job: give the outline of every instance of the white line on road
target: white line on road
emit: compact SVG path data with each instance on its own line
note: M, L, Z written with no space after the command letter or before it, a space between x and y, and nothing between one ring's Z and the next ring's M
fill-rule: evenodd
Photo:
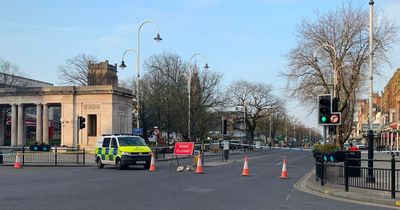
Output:
M278 163L274 165L281 165L283 163L281 162Z
M288 201L291 195L295 189L296 188L292 188L292 189L289 194L286 198L286 201Z

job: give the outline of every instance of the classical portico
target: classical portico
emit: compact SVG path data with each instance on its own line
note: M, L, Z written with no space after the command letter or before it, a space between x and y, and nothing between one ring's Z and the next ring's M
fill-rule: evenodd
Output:
M26 112L27 106L35 111L35 119L33 123L35 127L35 140L39 143L49 143L49 127L56 119L49 119L49 111L51 107L60 107L61 117L58 121L61 126L61 145L76 147L78 144L89 148L94 146L99 136L104 133L117 133L121 132L128 133L132 132L132 93L128 90L110 85L103 85L99 86L59 86L20 88L4 88L0 89L0 145L5 145L6 138L10 138L10 146L19 146L26 145L26 118L27 120ZM77 116L83 116L86 120L86 127L78 131ZM6 129L8 123L11 128L9 130L10 135L6 135ZM10 117L10 123L6 120Z

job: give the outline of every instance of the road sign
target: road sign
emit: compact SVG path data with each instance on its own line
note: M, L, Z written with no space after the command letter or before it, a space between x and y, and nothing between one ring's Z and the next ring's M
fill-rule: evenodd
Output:
M331 115L330 120L332 123L337 123L339 120L339 116L337 115Z
M173 155L192 155L193 153L194 146L194 142L176 142L175 145L173 153Z
M134 128L133 130L133 134L136 135L142 135L143 133L143 128Z
M154 127L153 129L153 133L156 137L157 136L160 134L160 129L159 131L158 127Z

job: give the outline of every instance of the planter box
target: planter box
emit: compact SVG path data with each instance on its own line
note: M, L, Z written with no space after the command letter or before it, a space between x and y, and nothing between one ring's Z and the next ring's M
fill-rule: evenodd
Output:
M346 153L348 153L348 151L335 151L337 152L322 154L323 153L313 152L314 157L315 159L317 155L321 155L324 160L324 161L329 162L344 162L344 158L346 157Z

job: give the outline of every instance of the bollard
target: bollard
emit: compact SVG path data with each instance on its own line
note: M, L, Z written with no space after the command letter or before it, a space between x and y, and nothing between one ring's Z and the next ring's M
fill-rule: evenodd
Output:
M79 165L79 149L77 149L76 152L76 156L77 160L75 161L77 161L77 165Z
M85 148L83 148L83 165L85 165L85 157L86 155Z
M57 146L55 146L55 162L54 162L56 166L57 164Z
M321 178L321 186L324 186L325 173L323 172L325 172L324 165L324 159L322 158L320 170L321 170L321 174L320 172L321 176L320 180Z
M349 190L349 185L348 181L349 183L348 168L348 162L347 158L345 158L344 163L344 167L345 183L345 191L348 192Z
M24 165L24 164L25 160L24 162L25 158L24 156L25 150L25 146L23 146L22 149L22 165Z
M391 164L391 198L395 198L395 189L396 191L395 186L396 185L395 178L395 172L396 174L395 167L395 155L392 155Z

